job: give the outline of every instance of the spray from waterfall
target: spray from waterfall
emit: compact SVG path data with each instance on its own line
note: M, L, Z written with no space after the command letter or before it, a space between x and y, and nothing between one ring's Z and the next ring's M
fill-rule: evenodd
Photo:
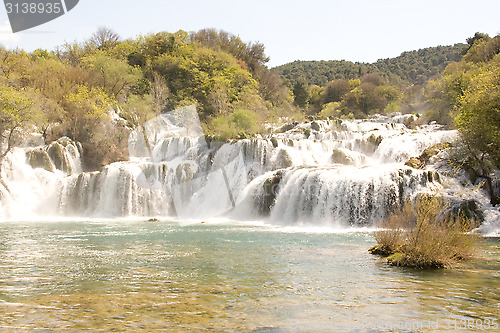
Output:
M279 225L310 225L335 227L358 226L371 226L383 219L399 205L420 193L435 193L443 190L448 182L433 165L422 171L403 165L409 158L418 156L427 148L444 141L453 141L457 135L456 131L445 130L436 125L426 125L413 129L405 127L412 115L379 116L364 120L318 120L308 123L287 125L266 136L228 142L217 142L204 134L195 107L191 106L165 113L147 122L130 133L129 140L130 160L111 164L96 172L81 172L80 148L78 143L63 138L49 145L14 150L3 162L0 190L0 217L18 219L55 216L78 217L164 217L182 219L205 219L224 216L237 220L260 220Z

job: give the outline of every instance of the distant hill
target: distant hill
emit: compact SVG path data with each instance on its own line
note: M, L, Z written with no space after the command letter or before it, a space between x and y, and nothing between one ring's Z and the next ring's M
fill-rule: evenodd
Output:
M450 62L461 61L463 51L467 45L464 44L456 44L452 46L441 46L425 48L415 51L404 52L398 57L386 59L382 59L372 64L346 61L297 61L273 68L272 70L280 75L293 86L298 80L305 80L309 85L316 84L314 85L324 86L329 82L336 79L351 79L360 77L365 74L372 73L376 73L388 79L391 83L408 85L413 84L421 85L426 83L429 79L441 73Z

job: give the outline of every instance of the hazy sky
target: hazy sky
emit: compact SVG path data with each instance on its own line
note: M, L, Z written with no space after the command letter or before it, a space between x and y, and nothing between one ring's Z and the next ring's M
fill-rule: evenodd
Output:
M53 21L22 33L12 34L5 9L0 8L0 43L9 48L19 47L29 51L39 48L52 49L65 42L82 41L90 36L100 26L110 27L124 38L148 33L163 31L174 32L178 30L193 31L208 27L222 29L240 36L245 41L258 41L266 45L266 53L271 59L269 65L274 66L296 60L342 60L373 62L379 59L397 56L402 52L431 46L446 45L463 42L477 31L485 32L493 36L500 33L500 1L496 0L411 0L354 0L348 1L328 0L258 0L248 1L226 0L179 0L175 1L145 0L136 1L80 0L79 4L65 15Z

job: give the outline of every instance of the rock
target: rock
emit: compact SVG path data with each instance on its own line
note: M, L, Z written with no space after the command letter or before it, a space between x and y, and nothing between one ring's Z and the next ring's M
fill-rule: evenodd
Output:
M156 218L151 218L146 221L148 222L160 222L160 220Z
M74 143L70 138L66 137L61 137L55 142L58 142L61 146L66 147L69 145L74 145Z
M298 125L298 122L292 122L294 123L289 123L284 125L276 131L279 133L284 133L293 129Z
M368 142L374 145L376 149L381 143L383 139L382 136L376 136L375 134L371 134L369 138L368 137Z
M315 121L312 121L310 127L312 130L319 131L321 130L321 126Z
M386 257L392 255L394 252L389 246L385 245L375 245L368 250L370 254L377 255L385 256Z
M473 229L479 226L484 220L484 215L477 201L475 200L464 200L460 201L451 202L450 207L444 214L444 219L446 223L453 222L459 222L461 218L467 218L470 222L469 229Z
M332 162L334 163L347 165L351 165L355 164L355 161L342 150L340 149L334 149L332 153Z
M287 150L283 149L280 149L276 157L276 167L279 169L288 168L294 165L292 159Z
M54 172L55 170L50 158L47 152L42 148L36 148L26 153L28 161L32 168L41 168L50 172Z
M405 163L405 165L415 169L420 169L424 168L425 164L418 158L413 157Z
M271 208L274 205L278 191L279 191L279 185L283 177L283 171L280 170L275 173L263 183L263 192L264 194L262 199L256 204L259 209L259 213L266 216L270 214Z
M51 143L47 149L47 153L50 158L56 169L60 170L66 173L71 173L71 167L68 162L63 151L63 146L57 141L52 143Z
M277 148L278 146L278 141L276 137L272 137L270 140L274 148Z
M311 130L309 128L305 128L304 130L304 134L306 138L309 138L311 134Z
M451 146L450 143L441 143L434 145L424 150L420 156L418 157L413 157L408 160L405 164L406 165L413 168L418 169L423 169L427 166L430 161L431 158L439 153L443 150L448 148Z

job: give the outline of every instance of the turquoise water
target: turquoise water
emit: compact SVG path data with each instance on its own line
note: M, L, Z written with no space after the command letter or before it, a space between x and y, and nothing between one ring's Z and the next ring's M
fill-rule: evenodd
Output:
M362 230L347 232L294 229L228 222L210 223L147 222L141 221L105 220L101 221L6 222L0 224L0 331L32 332L95 331L262 332L359 332L478 331L498 331L500 307L500 242L491 239L483 242L477 258L454 269L421 271L387 266L381 258L368 254L367 249L374 244L372 233Z

